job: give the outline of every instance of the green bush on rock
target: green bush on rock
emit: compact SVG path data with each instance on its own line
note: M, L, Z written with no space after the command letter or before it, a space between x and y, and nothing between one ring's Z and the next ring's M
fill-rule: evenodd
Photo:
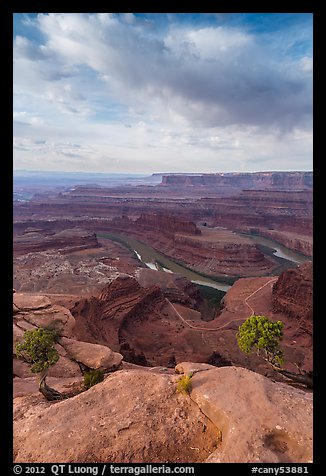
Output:
M104 370L98 369L92 369L84 374L84 386L86 390L87 390L93 386L103 381L104 379Z

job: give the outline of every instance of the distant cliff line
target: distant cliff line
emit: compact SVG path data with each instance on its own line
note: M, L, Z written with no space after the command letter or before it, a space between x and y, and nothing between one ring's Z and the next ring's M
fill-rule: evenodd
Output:
M226 186L247 189L255 189L269 187L277 188L308 189L313 187L313 172L290 171L292 172L243 172L223 173L181 174L162 174L162 180L161 185L174 186Z

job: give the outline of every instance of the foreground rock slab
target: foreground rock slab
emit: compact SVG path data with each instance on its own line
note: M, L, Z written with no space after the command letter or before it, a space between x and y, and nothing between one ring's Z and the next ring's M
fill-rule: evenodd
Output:
M259 374L243 368L230 366L196 372L192 379L192 387L191 398L197 403L200 408L222 432L222 444L207 460L207 462L258 462L263 463L312 462L313 413L312 394L282 383L274 382ZM196 364L182 363L178 367L187 370L196 369Z
M188 396L177 394L175 390L176 376L156 374L141 370L122 370L109 375L105 381L74 397L54 404L46 404L35 401L31 402L31 396L20 397L16 412L17 418L14 424L14 458L16 462L51 462L55 463L86 462L121 462L125 463L154 462L202 462L218 447L220 434L211 422ZM33 406L32 411L28 412L26 407L28 403Z
M120 370L109 375L105 381L78 395L57 403L46 402L37 391L36 383L31 378L17 379L14 403L14 462L62 463L102 462L137 463L165 462L288 463L307 463L312 461L312 394L285 384L274 382L254 372L238 367L207 368L203 365L186 362L178 365L179 371L194 371L190 396L176 393L176 382L181 375L170 375L140 369ZM72 378L62 383L69 386L79 383ZM50 384L55 383L53 378L49 378Z

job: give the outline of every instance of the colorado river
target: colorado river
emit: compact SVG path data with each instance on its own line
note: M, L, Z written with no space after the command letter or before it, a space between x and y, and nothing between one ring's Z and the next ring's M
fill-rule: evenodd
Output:
M105 233L98 233L99 237L107 238L123 244L129 249L133 251L139 260L151 269L177 273L186 277L192 282L198 284L208 286L226 292L231 286L222 281L216 281L195 272L173 261L149 246L133 238L117 234ZM294 252L275 242L269 239L254 235L243 234L257 243L269 248L276 257L292 262L295 267L298 263L303 263L309 260L309 258Z
M231 286L223 282L212 280L186 268L176 263L149 246L133 238L116 234L104 233L98 233L99 237L107 238L126 245L129 249L133 251L139 260L144 263L147 267L155 270L159 270L167 272L172 272L180 274L186 277L194 283L207 286L226 292Z
M280 258L285 259L292 262L296 264L301 264L312 259L301 254L293 251L276 242L273 240L262 237L257 235L249 234L241 234L244 236L250 237L255 243L260 244L274 250L273 255Z

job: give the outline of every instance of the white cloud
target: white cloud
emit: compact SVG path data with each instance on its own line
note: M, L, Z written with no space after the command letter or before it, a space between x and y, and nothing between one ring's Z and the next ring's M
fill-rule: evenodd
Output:
M111 14L39 14L37 19L28 23L41 31L45 39L44 45L18 35L14 43L14 85L15 129L20 147L15 148L15 161L26 161L26 155L36 153L51 169L51 161L56 158L55 167L68 157L81 160L80 165L85 171L90 164L104 170L107 159L111 168L129 166L136 171L154 171L170 167L171 171L190 169L207 171L252 164L257 157L272 161L279 157L291 168L300 163L309 168L311 161L311 123L312 105L311 82L312 60L308 55L298 59L278 56L274 48L241 29L223 26L199 28L188 24L181 26L173 23L165 30L156 29L152 21L147 24L132 14L115 15ZM78 151L59 144L80 143ZM45 138L46 142L38 146L35 142ZM29 136L32 142L23 142Z
M300 61L300 65L303 70L310 73L313 71L313 61L312 57L310 57L304 56Z

